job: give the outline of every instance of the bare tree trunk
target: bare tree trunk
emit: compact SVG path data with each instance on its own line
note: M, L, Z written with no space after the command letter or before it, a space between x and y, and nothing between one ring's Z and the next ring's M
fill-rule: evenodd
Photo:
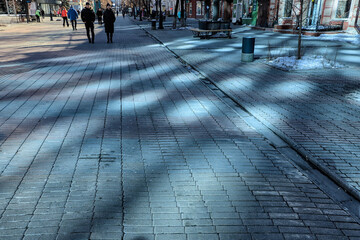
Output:
M7 10L7 14L9 17L10 14L8 2L8 0L5 0Z
M300 9L299 24L298 41L298 48L297 55L297 59L301 59L301 48L302 32L302 23L303 15L302 17L303 13L303 0L300 0Z
M156 14L155 19L158 20L158 0L155 0L156 10Z
M159 19L159 25L158 29L164 29L163 24L163 19L162 6L162 2L161 0L157 1L159 2L159 7L160 11L159 9L160 14Z
M268 21L269 7L270 1L268 0L259 0L258 3L258 16L256 25L262 27L268 27Z
M186 26L185 17L185 0L181 0L181 21L180 19L181 23L181 27L185 27Z
M175 29L176 29L177 25L176 27L177 23L177 17L179 2L179 0L176 0L175 8L174 13L173 25L172 28Z
M224 3L225 3L224 6L224 15L223 20L226 21L230 22L232 17L231 6L232 1L230 0L225 0Z
M18 22L17 13L16 6L15 1L16 0L13 0L13 5L15 17L17 20Z
M213 0L212 5L212 19L213 21L217 21L219 17L220 1L221 0Z

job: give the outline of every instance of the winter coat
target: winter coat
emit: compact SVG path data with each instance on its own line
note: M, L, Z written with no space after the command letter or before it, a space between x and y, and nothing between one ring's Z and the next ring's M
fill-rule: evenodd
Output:
M95 20L95 14L93 10L88 8L84 8L81 12L81 18L84 23L85 21L85 24L89 25L93 24L93 23Z
M112 9L106 9L104 12L103 16L103 20L105 25L105 32L108 33L113 33L114 31L114 23L116 19L114 12L113 13Z
M61 17L67 17L67 10L65 9L64 8L61 12Z
M101 10L102 11L98 10L96 13L97 17L102 17L103 15L103 11Z
M72 21L72 20L76 20L78 18L78 14L76 10L75 9L71 7L68 11L67 14L68 18Z
M40 10L36 10L35 15L39 17L41 16L41 14Z

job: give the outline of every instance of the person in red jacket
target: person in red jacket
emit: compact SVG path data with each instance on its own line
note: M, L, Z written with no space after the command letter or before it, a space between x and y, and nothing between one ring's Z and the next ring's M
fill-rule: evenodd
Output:
M67 25L68 28L69 26L67 14L67 11L64 5L62 8L61 15L62 19L63 17L63 27L65 27L65 21Z

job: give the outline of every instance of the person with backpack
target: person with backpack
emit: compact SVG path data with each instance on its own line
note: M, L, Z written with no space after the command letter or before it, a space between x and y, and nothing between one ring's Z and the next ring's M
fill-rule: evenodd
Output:
M81 18L82 20L85 24L87 35L89 42L90 43L94 44L94 38L95 36L94 31L94 27L95 15L94 11L90 8L90 3L88 2L86 2L85 7L81 12ZM91 32L91 38L90 35L90 30Z
M77 30L77 21L78 15L77 11L72 7L74 6L70 6L70 8L67 13L67 15L71 23L73 29L74 30L72 31Z
M111 6L108 2L108 4L103 16L104 20L105 27L105 31L107 35L107 43L113 43L113 39L112 41L114 30L114 23L116 19L115 15L112 9L111 10Z

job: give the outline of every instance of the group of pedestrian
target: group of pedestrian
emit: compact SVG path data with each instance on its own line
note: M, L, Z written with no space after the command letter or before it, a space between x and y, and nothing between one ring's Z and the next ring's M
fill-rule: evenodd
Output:
M41 22L40 21L41 16L43 20L45 16L45 13L43 9L37 9L35 13L36 18L37 22Z
M98 18L98 22L101 26L103 22L105 26L105 30L107 37L107 43L113 43L114 23L116 19L114 11L112 9L109 3L106 5L106 9L104 12L100 7L96 14ZM91 7L89 2L86 2L85 7L81 12L81 20L85 23L86 32L89 42L93 44L95 39L94 28L95 14ZM77 30L77 19L79 16L79 14L71 5L68 11L66 9L64 5L61 10L58 11L63 19L63 27L65 27L65 23L69 27L68 19L70 19L73 30Z
M107 36L107 43L113 43L114 23L116 19L115 15L112 9L111 10L111 6L109 3L106 5L106 9L103 13L101 9L100 14L98 9L97 13L98 19L99 24L100 24L104 23L105 27L105 31ZM89 43L94 43L95 34L94 33L94 28L95 14L93 10L91 9L90 4L91 3L87 2L84 9L82 10L81 14L81 18L85 25L86 30ZM91 35L90 37L90 33L91 31Z
M66 10L65 6L63 6L58 12L62 18L63 20L63 26L64 28L66 24L68 28L69 26L68 18L70 20L73 30L77 30L77 20L79 13L80 12L76 10L72 7L74 6L70 6L69 10Z

